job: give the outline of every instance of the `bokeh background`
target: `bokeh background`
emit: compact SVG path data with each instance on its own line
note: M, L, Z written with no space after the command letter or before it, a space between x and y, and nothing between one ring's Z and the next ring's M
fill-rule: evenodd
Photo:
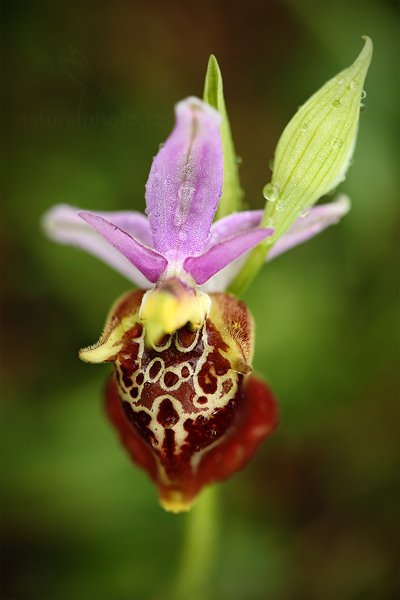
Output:
M281 428L267 441L249 467L222 486L214 562L202 597L208 600L386 600L399 598L397 571L398 527L397 523L398 413L394 402L399 391L396 303L398 299L397 240L396 139L398 96L395 89L398 6L393 1L284 1L268 2L3 2L3 88L2 351L2 472L3 598L13 600L175 600L170 588L178 568L187 517L165 514L157 505L155 491L145 474L133 467L103 415L101 393L108 367L80 364L77 349L97 340L111 302L130 285L106 266L74 249L55 246L43 237L39 223L44 210L61 201L92 209L144 209L144 186L153 156L173 125L173 103L188 95L201 95L208 55L215 52L223 72L226 98L237 150L242 160L240 171L248 207L263 206L262 189L270 176L268 165L281 131L298 106L327 79L352 62L361 49L363 33L374 38L375 54L366 85L367 95L354 162L341 189L350 194L354 209L339 226L269 264L245 297L257 321L256 371L269 381L281 404Z

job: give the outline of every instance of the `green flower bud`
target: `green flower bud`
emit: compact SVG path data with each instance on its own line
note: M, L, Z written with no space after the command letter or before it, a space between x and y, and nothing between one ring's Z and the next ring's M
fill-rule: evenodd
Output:
M361 52L353 64L329 81L300 108L284 130L276 148L272 181L264 187L264 195L267 201L263 222L263 226L274 227L274 236L268 239L268 246L272 245L293 223L300 215L308 210L320 197L334 189L345 177L354 150L358 126L361 102L364 96L363 85L371 60L373 48L372 42L369 37L364 37L365 43Z

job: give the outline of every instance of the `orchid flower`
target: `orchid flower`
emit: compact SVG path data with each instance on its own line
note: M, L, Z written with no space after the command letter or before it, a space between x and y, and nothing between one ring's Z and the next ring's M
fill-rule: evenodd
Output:
M57 242L76 246L103 260L140 288L125 295L114 305L98 343L79 352L84 362L114 362L114 372L106 392L108 414L133 460L148 472L157 484L163 507L176 512L187 509L203 486L226 477L242 467L277 424L277 405L268 387L251 374L254 328L247 306L226 290L237 291L247 285L265 260L270 260L317 234L349 212L349 199L343 195L333 202L313 207L317 200L343 180L354 148L363 83L373 51L369 38L355 63L321 88L296 114L278 142L272 181L263 189L267 202L265 210L240 211L241 188L223 95L221 75L215 58L210 59L203 101L192 96L176 104L174 129L153 160L146 188L146 216L137 212L91 212L65 205L54 206L44 217L45 231Z

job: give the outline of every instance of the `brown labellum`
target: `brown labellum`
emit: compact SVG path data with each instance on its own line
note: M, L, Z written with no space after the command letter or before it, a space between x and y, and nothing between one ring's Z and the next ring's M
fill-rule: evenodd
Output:
M88 362L114 362L115 371L107 386L106 397L107 411L132 459L149 473L158 486L161 503L166 509L176 512L188 509L196 495L204 485L225 478L242 467L253 454L260 443L276 426L276 403L265 384L250 375L253 346L253 325L251 316L244 303L227 294L219 293L211 294L211 308L208 317L196 332L186 326L151 345L147 343L144 329L139 319L139 311L144 291L133 291L124 296L111 310L103 335L96 345L81 351L81 357Z

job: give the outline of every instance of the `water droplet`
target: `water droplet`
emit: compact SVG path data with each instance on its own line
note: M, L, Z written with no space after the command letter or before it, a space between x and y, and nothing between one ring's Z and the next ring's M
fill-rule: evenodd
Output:
M268 166L271 172L273 172L274 166L274 158L270 159L270 160L268 164Z
M305 132L306 132L308 128L308 124L304 122L300 126L300 131Z
M275 202L278 197L280 192L278 186L275 185L271 183L269 183L264 187L263 192L263 194L266 199L270 202Z
M174 225L178 227L184 224L187 218L189 210L190 204L192 200L196 190L196 188L190 185L186 184L181 184L178 190L178 206L177 206L174 218Z
M352 80L350 83L350 88L353 90L357 89L359 86L359 82L355 80Z
M339 99L335 99L332 101L332 105L336 108L338 108L339 107L341 103Z
M334 149L340 149L343 145L343 139L337 137L333 137L332 139L331 137L331 147Z
M284 208L284 203L280 202L279 201L276 205L276 210L281 213Z
M242 162L242 157L238 156L235 157L235 162L237 165L241 165L243 161Z
M196 188L190 185L184 184L183 184L179 187L178 192L178 200L186 203L191 201L196 190Z
M366 105L362 103L360 103L360 112L365 112L366 110Z
M299 218L303 219L303 218L307 217L310 213L311 208L309 207L307 207L301 211L299 215Z
M361 100L365 99L367 95L367 93L364 89L361 93Z

